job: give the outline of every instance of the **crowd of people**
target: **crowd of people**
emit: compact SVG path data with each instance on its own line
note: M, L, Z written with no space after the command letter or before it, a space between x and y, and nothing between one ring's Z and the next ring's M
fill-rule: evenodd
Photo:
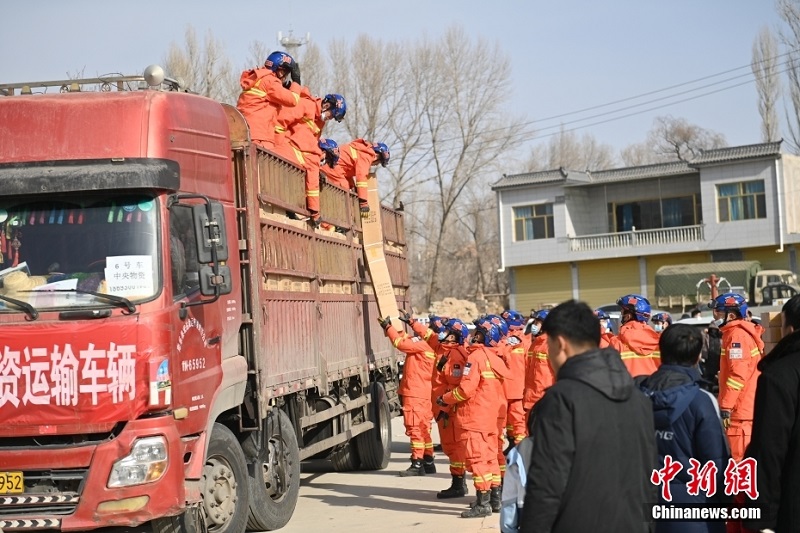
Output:
M507 507L503 489L507 458L515 465L526 465L523 479L514 483L514 493L520 493L512 525L503 522L503 531L704 531L800 531L800 508L792 503L800 482L797 463L800 458L798 414L800 391L800 294L783 306L783 339L768 355L764 353L763 328L752 317L742 296L727 292L710 303L714 319L707 330L674 321L668 313L652 314L648 299L638 294L623 295L617 302L622 314L617 332L609 314L572 299L549 310L533 311L528 318L513 310L478 318L471 329L458 318L430 316L427 326L403 311L400 319L410 326L411 333L395 330L388 317L379 320L392 344L407 355L400 389L405 427L411 442L411 464L400 476L420 476L435 472L432 422L437 423L443 453L449 458L451 482L436 498L456 498L468 495L465 473L471 472L476 497L462 518L486 517ZM648 514L649 505L756 506L761 515L726 520L669 521ZM709 387L708 372L718 386Z
M320 171L324 173L328 182L346 190L355 189L358 195L361 217L368 216L370 210L367 199L367 182L371 167L380 164L385 167L390 159L390 150L384 142L369 142L361 137L341 145L332 139L321 137L324 126L330 120L343 121L347 111L347 104L343 95L332 93L316 98L307 87L302 85L299 64L287 52L275 51L268 56L263 66L244 71L240 78L241 93L236 106L247 121L252 142L272 152L303 169L305 173L306 206L310 214L309 220L314 229L321 226L320 201Z

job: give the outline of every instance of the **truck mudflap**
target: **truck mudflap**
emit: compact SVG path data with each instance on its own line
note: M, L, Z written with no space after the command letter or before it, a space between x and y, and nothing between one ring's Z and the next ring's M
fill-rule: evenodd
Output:
M53 530L70 531L89 530L112 526L136 526L156 518L180 514L185 507L184 465L183 461L184 447L178 434L172 416L130 421L118 437L94 446L88 463L64 468L62 449L56 449L0 450L0 466L13 464L12 456L27 455L22 473L25 481L24 493L0 495L0 531L16 531ZM108 488L108 482L114 464L131 453L134 441L148 437L163 437L166 443L167 463L158 479L142 484L118 488Z

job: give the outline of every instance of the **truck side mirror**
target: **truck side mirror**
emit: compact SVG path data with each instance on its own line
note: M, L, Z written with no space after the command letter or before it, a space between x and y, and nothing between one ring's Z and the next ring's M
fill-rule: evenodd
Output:
M214 274L214 268L210 266L202 266L199 273L201 294L204 296L217 296L217 288L220 295L228 294L232 292L232 276L230 267L226 266L218 266L218 274Z
M222 205L218 202L210 202L192 206L192 211L196 235L198 262L205 264L227 261L228 257L228 246ZM217 253L215 258L213 252Z

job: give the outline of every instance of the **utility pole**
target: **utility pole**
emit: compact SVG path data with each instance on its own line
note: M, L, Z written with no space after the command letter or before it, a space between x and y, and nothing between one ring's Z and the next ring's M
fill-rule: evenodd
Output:
M277 41L285 51L295 59L299 61L298 55L298 51L300 47L307 44L310 40L310 33L307 33L305 37L295 37L293 34L293 30L289 30L288 35L283 35L283 32L279 31L277 35Z

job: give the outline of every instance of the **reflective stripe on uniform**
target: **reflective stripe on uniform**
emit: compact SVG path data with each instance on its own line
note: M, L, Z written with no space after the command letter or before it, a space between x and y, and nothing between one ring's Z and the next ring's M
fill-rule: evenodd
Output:
M496 379L496 377L497 377L493 371L485 371L481 373L483 377L489 379Z
M303 152L294 147L292 148L294 152L296 157L301 164L301 165L305 165L305 159L303 155Z
M425 447L425 443L423 442L419 442L411 441L411 448L414 449L424 449Z
M276 125L275 128L275 132L278 133L285 133L286 131L287 130L283 127L279 125Z
M660 352L656 351L648 355L643 355L637 354L633 352L627 351L623 351L625 352L621 352L621 357L624 361L624 359L637 359L635 358L646 359L651 358L656 359L660 359Z
M362 181L356 181L355 185L357 186L355 187L366 187L368 186L368 182Z
M535 356L539 359L547 359L547 353L543 352L536 352Z
M393 342L394 347L397 348L399 344L402 340L402 338L401 337L397 337Z
M429 359L435 359L435 353L433 352L427 352L427 351L423 354Z
M423 337L425 341L427 341L433 333L433 331L429 329L428 329Z
M751 357L760 355L760 350L756 347L757 348L753 348L750 353L751 355Z
M306 191L306 196L309 197L317 197L321 194L320 193L319 189L310 189Z
M306 117L305 116L302 120L311 130L313 134L318 136L320 134L321 130L316 124L313 120Z
M726 383L730 388L736 390L736 391L740 391L744 388L744 384L737 381L732 378L728 377L730 378L727 378Z
M352 157L354 161L357 160L358 156L358 152L357 151L354 147L350 146L349 148L351 157Z
M453 397L458 401L466 401L466 398L461 395L459 391L459 387L456 387L452 392Z

